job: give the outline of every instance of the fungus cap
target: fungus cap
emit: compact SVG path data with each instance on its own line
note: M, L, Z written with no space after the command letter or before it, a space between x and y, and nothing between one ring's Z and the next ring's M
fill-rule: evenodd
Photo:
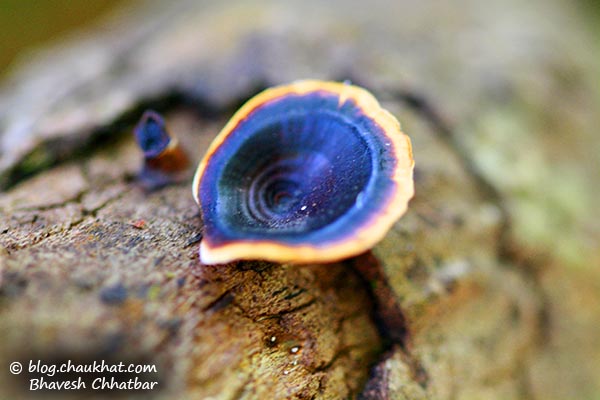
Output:
M179 176L183 174L189 165L189 159L176 138L171 136L168 131L164 120L160 114L151 110L147 110L142 116L133 131L138 147L142 150L144 157L143 167L139 173L138 178L144 187L148 189L155 189L161 187L178 180Z
M256 259L296 263L331 262L359 254L373 247L407 209L407 205L414 192L412 175L414 163L409 138L401 132L399 122L366 90L349 84L312 80L304 80L262 91L240 108L210 145L196 172L193 185L194 198L200 207L205 227L204 237L200 246L200 260L207 265L243 259Z

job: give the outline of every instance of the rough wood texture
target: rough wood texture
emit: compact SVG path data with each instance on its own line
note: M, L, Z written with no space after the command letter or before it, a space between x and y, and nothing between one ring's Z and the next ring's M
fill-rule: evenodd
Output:
M569 2L549 1L485 3L465 0L450 3L412 1L363 5L344 2L177 2L144 3L119 15L103 29L49 51L17 69L0 98L0 290L0 359L3 366L16 359L149 360L160 365L162 390L155 393L160 398L271 398L456 399L591 398L600 394L596 378L600 375L600 264L597 196L600 141L593 129L599 125L598 52L591 33L584 28L584 15ZM250 261L208 268L199 264L193 238L203 229L187 181L148 194L133 179L142 162L129 130L142 109L150 105L165 111L170 128L197 160L236 106L262 87L306 77L355 80L371 89L401 121L414 143L416 195L407 214L372 253L333 265L299 267ZM0 398L26 384L1 370Z

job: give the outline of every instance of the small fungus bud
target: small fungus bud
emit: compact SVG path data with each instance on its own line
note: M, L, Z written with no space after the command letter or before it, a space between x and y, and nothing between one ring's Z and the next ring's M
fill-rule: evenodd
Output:
M146 188L153 189L164 186L177 180L181 172L185 171L189 164L189 159L179 144L177 139L171 136L167 130L163 119L158 113L149 110L145 112L134 129L134 134L138 145L143 152L144 156L144 165L139 175L139 179Z

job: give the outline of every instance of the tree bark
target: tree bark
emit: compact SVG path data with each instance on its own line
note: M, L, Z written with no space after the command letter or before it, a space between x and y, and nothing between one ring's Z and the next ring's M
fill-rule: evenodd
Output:
M32 360L58 363L66 360L153 363L159 367L157 398L277 399L292 398L432 399L481 398L584 398L597 396L600 352L599 238L600 215L594 205L600 142L593 129L598 126L598 51L581 11L567 1L506 2L482 7L479 1L462 0L451 4L414 2L365 4L341 2L152 2L135 4L85 35L53 47L17 69L0 96L0 312L0 364ZM206 267L198 261L196 238L203 224L191 195L192 165L183 181L149 192L135 180L143 159L130 131L133 124L147 106L160 110L195 164L237 106L262 88L302 78L349 79L370 89L399 120L414 144L416 193L407 213L371 253L330 265L279 265L258 261ZM28 398L28 373L16 376L0 370L0 397Z

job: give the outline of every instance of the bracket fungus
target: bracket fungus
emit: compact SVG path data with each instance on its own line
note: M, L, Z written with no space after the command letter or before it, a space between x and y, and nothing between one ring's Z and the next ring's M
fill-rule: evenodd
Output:
M138 177L145 187L152 189L163 186L175 180L178 174L186 169L189 163L189 159L179 144L177 138L171 136L167 130L166 125L162 117L154 111L148 110L142 116L140 120L134 129L134 134L137 144L143 152L144 158L144 165Z
M251 99L237 111L212 143L197 169L193 185L193 195L200 207L205 227L204 238L200 245L200 260L206 264L215 264L244 259L256 259L295 263L332 262L359 254L373 247L406 211L408 202L414 193L412 176L414 163L409 138L401 132L399 122L366 90L350 84L312 80L306 80L267 89Z

